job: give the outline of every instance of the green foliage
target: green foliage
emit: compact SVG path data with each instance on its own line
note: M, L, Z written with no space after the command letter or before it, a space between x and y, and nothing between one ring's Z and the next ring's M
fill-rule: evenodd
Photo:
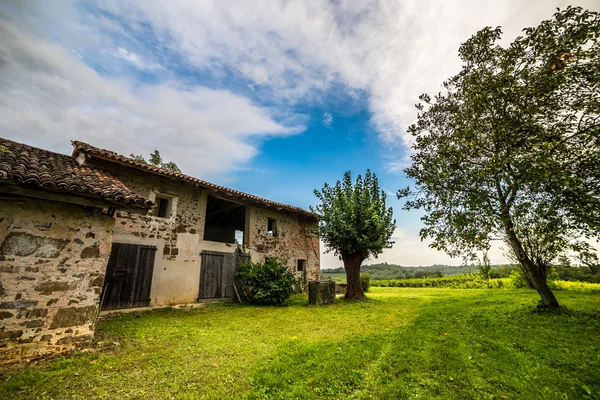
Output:
M240 264L237 268L235 276L236 281L247 300L253 304L266 305L273 305L280 306L286 304L297 282L292 273L283 265L279 263L276 259L268 257L264 264L257 264L250 262Z
M158 150L154 150L154 152L150 154L149 163L156 166L161 166L163 163L162 158L159 153Z
M154 150L150 155L149 161L146 161L142 155L136 155L132 153L130 155L135 161L147 163L161 168L170 171L179 173L183 172L179 168L175 162L164 162L158 150Z
M385 280L375 280L371 281L371 286L376 287L401 287L424 288L445 288L468 289L501 288L510 288L514 287L512 280L508 278L499 278L486 280L482 279L478 274L469 274L465 275L457 275L449 277L437 278L419 278L407 279Z
M386 248L390 248L393 244L391 237L395 227L392 208L386 208L386 192L379 189L378 180L375 174L367 170L365 176L358 175L355 183L352 182L351 174L349 171L345 173L342 181L337 181L336 185L332 187L326 183L321 191L314 190L315 197L322 203L310 209L319 217L318 235L323 241L328 251L332 251L341 258L344 253L349 255L356 254L360 255L361 261L371 256L376 257Z
M308 289L308 284L306 272L304 269L299 277L295 278L295 281L292 292L295 294L307 293Z
M600 283L600 273L593 274L591 270L587 267L573 267L555 266L554 270L558 278L558 279L566 281L575 281L595 283Z
M600 283L577 282L560 280L552 280L551 283L551 287L556 290L578 291L583 292L600 292Z
M361 273L360 275L360 279L362 288L364 293L368 292L371 285L371 276L367 273Z
M600 14L569 6L535 28L525 28L524 34L506 47L499 45L501 29L484 28L460 46L459 55L463 62L462 70L444 83L445 92L434 97L421 95L416 124L408 128L414 139L413 165L406 170L407 176L416 180L416 190L402 189L398 197L410 196L404 208L425 210L421 238L432 238L434 248L469 259L489 249L492 240L507 241L515 258L538 287L544 287L548 267L559 255L585 245L579 237L597 237L600 233L600 171L597 161L600 157ZM542 290L544 301L553 302Z
M482 279L486 281L489 281L491 277L491 266L489 257L487 253L484 253L483 258L478 264L479 273Z
M132 153L130 154L130 158L134 159L135 161L147 163L147 162L143 156L141 155L136 155Z
M510 278L512 281L514 287L517 288L531 288L531 285L521 269L514 269L511 273Z
M350 171L345 173L342 181L337 181L336 185L332 187L326 183L321 191L314 190L315 195L321 203L310 209L318 218L317 234L325 244L327 252L332 251L343 261L347 279L346 299L363 300L364 296L360 280L360 268L364 260L371 256L376 257L386 248L390 248L393 243L391 239L395 226L392 207L386 208L386 194L384 190L380 191L377 176L368 169L365 177L359 175L353 184Z
M600 260L596 252L595 252L589 248L581 250L578 256L578 259L581 264L589 268L591 273L595 275L600 275Z
M383 264L362 265L361 271L370 275L373 280L379 280L425 278L429 277L434 278L466 274L471 274L479 272L479 267L475 264L456 266L438 265L419 267L406 267L394 264L382 263ZM518 267L514 265L490 265L489 278L507 278L510 274L511 270ZM341 282L345 282L345 271L343 267L333 269L325 269L320 271L323 278L329 278Z
M327 307L306 307L306 296L292 297L288 308L241 306L235 303L211 304L199 308L163 309L140 313L127 313L98 321L96 329L97 346L93 351L76 353L30 366L24 370L5 373L0 382L0 399L197 399L411 399L525 399L580 399L600 397L600 382L594 372L600 370L600 335L600 292L557 291L566 309L559 312L537 312L532 305L536 292L521 290L477 290L386 288L373 287L369 296L373 301L359 303L340 301Z

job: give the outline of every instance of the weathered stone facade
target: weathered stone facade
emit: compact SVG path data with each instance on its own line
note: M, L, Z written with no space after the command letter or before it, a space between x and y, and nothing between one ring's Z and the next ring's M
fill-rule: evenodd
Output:
M168 196L172 200L169 218L152 217L152 212L117 212L113 238L113 242L155 246L157 250L151 289L151 305L170 305L196 302L198 296L201 272L201 251L206 250L234 253L239 246L232 240L228 243L205 240L204 236L206 220L208 195L235 202L231 197L188 183L100 160L87 160L95 166L115 176L136 194L155 201L157 195ZM276 211L255 205L239 204L245 206L244 246L254 262L263 262L266 257L275 257L292 271L297 272L297 263L299 259L307 261L305 267L307 280L318 279L320 273L319 240L310 234L316 221L302 214ZM276 221L277 231L275 235L267 233L268 218Z
M264 261L264 257L273 257L296 273L298 259L307 260L306 274L308 280L318 280L320 275L320 254L319 241L314 234L315 222L298 215L293 215L252 206L248 210L247 215L249 232L247 245L250 251L253 261ZM276 221L276 235L269 235L268 229L268 218Z
M111 248L114 219L102 213L101 209L45 200L22 197L0 197L0 364L30 359L45 355L66 352L89 342L93 336L105 271Z

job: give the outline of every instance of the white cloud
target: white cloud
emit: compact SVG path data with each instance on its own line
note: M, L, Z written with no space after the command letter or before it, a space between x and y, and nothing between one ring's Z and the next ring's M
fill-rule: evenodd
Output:
M323 125L329 128L331 128L334 121L332 114L328 112L325 112L323 115Z
M411 140L405 130L415 117L414 105L422 92L438 92L442 81L458 70L459 62L457 55L458 45L484 26L503 26L508 37L515 37L524 27L533 25L550 16L558 6L564 7L573 1L555 0L538 0L534 1L504 0L485 2L474 0L440 1L404 0L379 0L359 1L296 0L278 2L271 0L244 1L206 0L200 4L191 0L170 2L167 8L162 1L138 0L134 2L107 1L102 3L105 9L132 23L149 22L160 43L180 54L192 65L199 68L228 68L259 86L271 89L272 101L293 103L318 96L335 82L342 83L350 95L361 89L368 94L372 122L387 145L396 144L407 147ZM599 2L592 0L581 0L574 3L599 10ZM405 165L407 160L390 160L396 167Z
M256 105L247 98L224 90L215 90L200 86L186 85L176 79L158 84L147 84L102 76L83 62L78 56L56 43L29 34L30 30L4 19L0 19L0 107L0 128L4 137L64 152L70 152L69 141L73 139L85 141L123 153L148 153L157 147L166 159L176 160L183 171L200 177L215 176L234 169L250 160L257 152L257 146L262 138L295 134L304 128L299 124L282 124L273 119L273 111ZM132 60L142 62L133 53L123 52ZM299 121L290 117L291 122Z
M127 61L134 65L137 68L141 70L165 70L165 68L159 64L145 61L141 56L133 52L130 52L122 47L118 47L115 56Z
M277 114L300 102L319 102L328 89L342 87L349 97L366 94L372 122L390 153L388 171L400 171L408 162L405 153L397 150L411 142L405 130L415 117L414 103L421 92L437 92L442 81L458 69L458 45L481 27L502 25L508 37L515 37L521 29L551 16L557 6L566 6L566 0L501 0L494 2L471 0L446 1L396 0L339 1L317 0L274 1L182 0L165 3L157 0L134 0L130 2L104 0L95 3L104 13L89 12L95 7L78 7L62 1L56 8L44 2L7 2L4 22L19 34L31 33L28 40L39 43L21 51L19 60L11 59L2 71L12 99L4 97L14 127L44 127L45 131L83 134L119 128L124 136L143 133L148 138L163 136L170 139L156 142L144 141L150 147L165 143L177 150L190 151L191 146L180 145L191 138L193 144L202 143L204 150L193 150L202 154L214 154L210 148L234 150L233 156L216 159L210 156L193 161L202 164L200 171L225 171L228 165L248 161L257 150L249 139L252 134L286 134L299 131L304 122L296 118L282 123L289 116ZM231 73L237 78L246 79L254 100L275 107L268 109L259 107L238 94L184 86L169 72L172 81L155 86L120 80L119 65L105 59L93 60L115 78L109 79L96 73L80 61L71 67L55 58L64 56L71 61L74 50L84 57L95 50L131 64L141 71L162 71L172 61L167 54L177 55L185 63L180 67L205 71L227 83ZM53 68L41 72L30 69L33 61L51 63ZM244 111L240 113L215 100L225 101L228 96ZM595 0L578 0L577 4L596 9L600 7ZM30 72L40 85L28 84L27 79ZM9 37L2 37L2 47L11 47ZM14 65L30 58L20 71ZM206 112L199 112L195 107L199 101ZM7 76L23 84L19 89ZM17 53L14 44L6 57ZM175 102L166 103L161 93ZM44 98L49 104L45 108L40 104ZM44 114L47 121L36 123ZM241 140L238 129L246 134ZM80 82L77 74L86 76ZM98 125L107 116L106 124Z

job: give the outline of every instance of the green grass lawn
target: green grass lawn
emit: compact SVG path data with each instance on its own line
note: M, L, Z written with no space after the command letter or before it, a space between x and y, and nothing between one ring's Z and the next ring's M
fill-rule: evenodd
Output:
M78 353L1 377L0 399L28 398L80 399L97 398L125 399L202 398L278 398L393 399L397 398L486 399L600 399L600 293L558 292L557 296L566 309L555 313L534 311L539 296L530 290L511 290L374 288L365 303L340 302L331 306L307 307L299 297L291 306L279 308L215 304L202 309L182 310L159 310L134 315L128 314L98 322L98 341L119 343L87 353Z

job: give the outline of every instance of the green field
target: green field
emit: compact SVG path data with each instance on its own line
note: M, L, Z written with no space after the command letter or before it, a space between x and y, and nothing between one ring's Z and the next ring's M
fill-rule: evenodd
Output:
M344 272L330 272L327 270L321 270L321 279L330 279L334 280L339 283L346 283L346 273Z
M600 399L600 293L568 291L556 293L565 308L558 312L539 312L534 309L539 295L529 290L373 288L368 301L359 303L339 301L333 306L308 307L303 297L295 297L293 305L278 308L216 304L204 308L183 310L163 309L134 315L127 314L99 322L97 331L100 344L96 351L68 356L1 377L0 398L43 399L135 398L139 399L198 398L383 399L397 398L488 399Z

